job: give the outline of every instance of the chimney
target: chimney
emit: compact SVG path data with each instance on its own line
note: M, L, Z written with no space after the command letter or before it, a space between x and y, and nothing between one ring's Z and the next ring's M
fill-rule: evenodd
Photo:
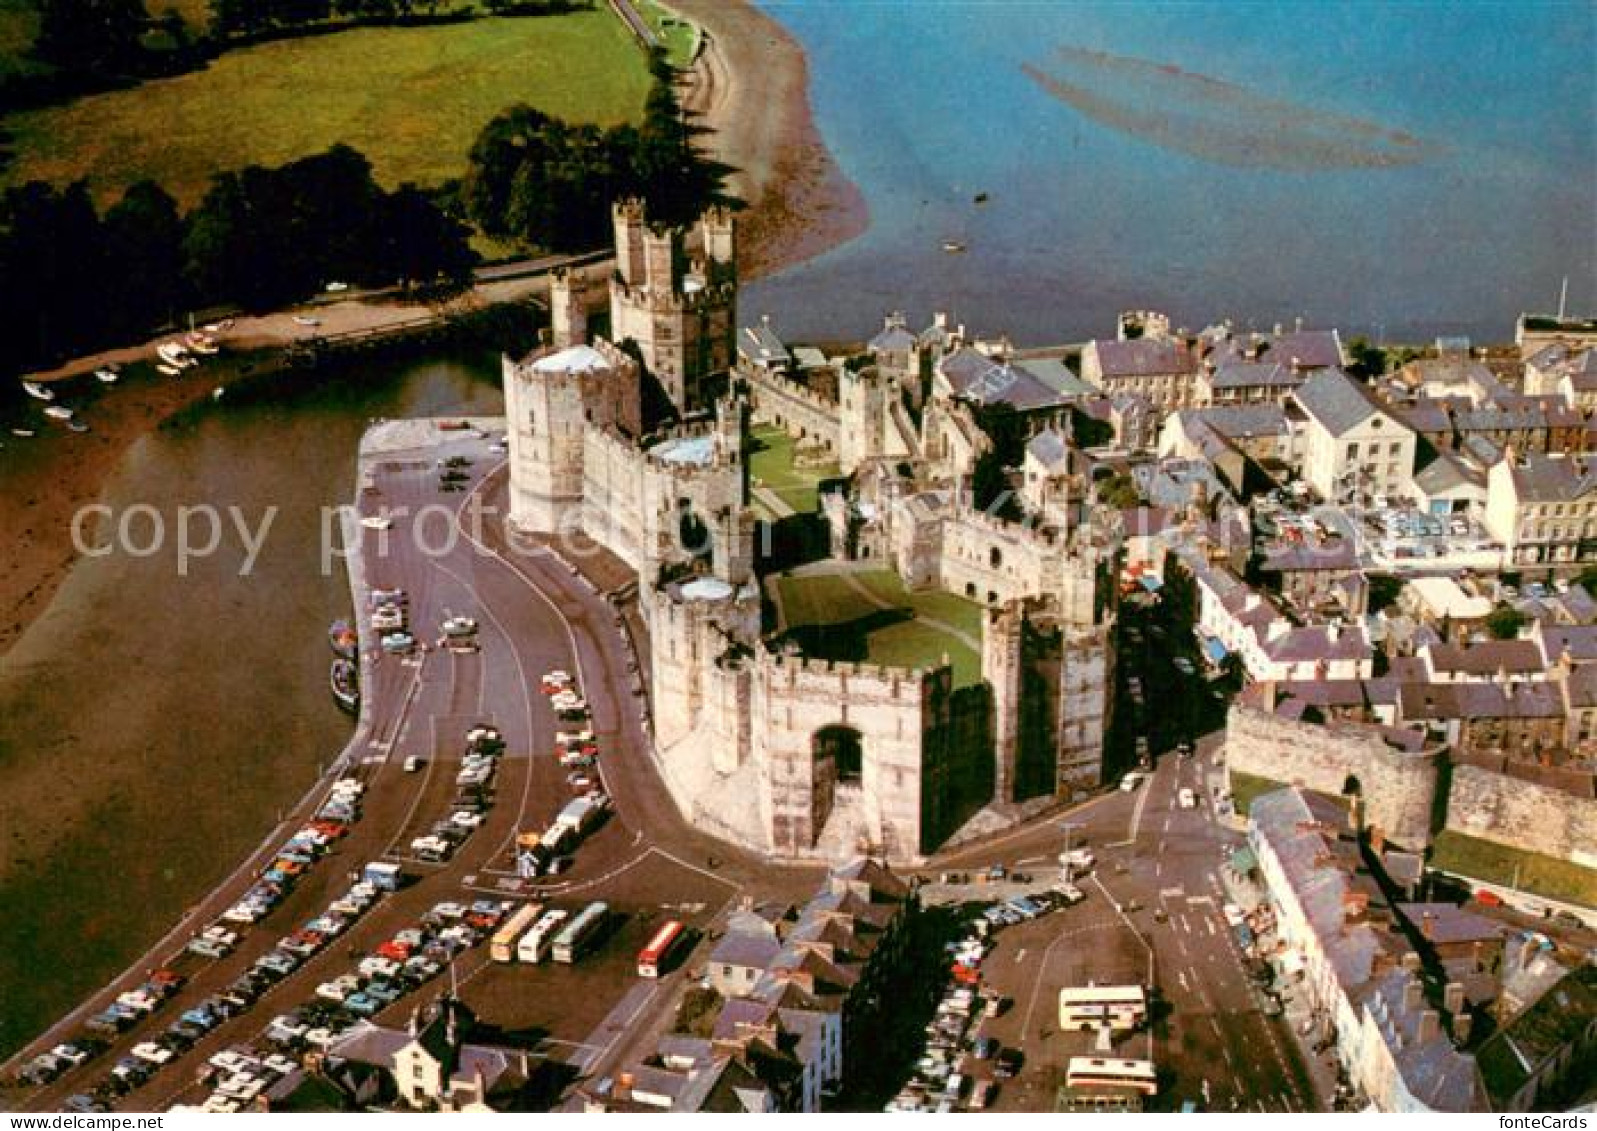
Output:
M944 311L935 311L933 318L933 324L936 329L946 329L947 325L947 313Z
M1434 940L1435 915L1431 910L1427 910L1422 913L1422 919L1421 932L1424 938L1428 940Z
M1473 1022L1473 1015L1469 1013L1458 1013L1453 1020L1453 1033L1455 1044L1462 1047L1468 1044L1472 1032Z
M1441 1030L1440 1014L1433 1010L1426 1010L1421 1015L1415 1044L1422 1045L1432 1042L1440 1036Z
M631 1101L634 1078L630 1072L621 1072L616 1075L613 1091L614 1098L618 1100Z
M1412 951L1408 951L1403 954L1401 962L1403 968L1411 973L1417 973L1421 966L1421 962L1420 957L1417 952Z
M1444 1008L1448 1013L1456 1016L1463 1010L1465 998L1465 988L1463 984L1458 982L1449 982L1444 989Z
M762 313L761 318L761 325L765 328L769 329L771 322L771 317L769 313Z
M1405 1011L1412 1012L1419 1009L1423 1002L1423 985L1417 976L1411 976L1404 984L1404 999L1403 1003ZM1404 962L1408 965L1408 955L1405 955Z

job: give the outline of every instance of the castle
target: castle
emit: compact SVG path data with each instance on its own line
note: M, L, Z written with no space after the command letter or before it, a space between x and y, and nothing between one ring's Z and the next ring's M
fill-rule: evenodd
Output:
M612 335L637 344L637 355L588 334L585 297L569 275L554 276L550 342L524 359L504 361L513 526L531 531L583 531L637 570L639 610L650 636L652 734L664 780L689 820L713 833L782 858L842 860L863 850L898 861L916 861L980 817L985 830L1099 786L1111 704L1110 614L1103 606L1095 558L1056 527L1000 522L972 506L966 481L985 440L965 403L935 391L917 425L899 390L920 387L918 358L898 334L865 370L842 372L834 399L734 360L732 233L729 215L709 212L693 233L651 228L639 202L615 206L618 265L609 293ZM956 688L946 656L914 669L812 659L762 633L759 534L746 460L755 415L845 452L852 490L823 496L835 559L886 558L911 587L965 594L987 606L979 686ZM645 434L642 387L653 378L687 422ZM809 426L772 409L784 396L792 401Z

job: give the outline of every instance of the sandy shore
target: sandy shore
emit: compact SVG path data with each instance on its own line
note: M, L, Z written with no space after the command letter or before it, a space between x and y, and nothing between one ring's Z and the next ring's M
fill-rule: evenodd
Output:
M869 222L864 197L834 162L814 123L810 107L808 65L801 47L781 25L743 0L671 0L671 6L701 25L707 40L685 84L684 103L711 132L706 142L716 156L736 169L729 187L751 207L739 217L739 268L746 279L767 275L820 254L861 234Z
M750 279L811 258L858 235L869 221L862 195L831 159L811 118L807 66L801 47L778 23L741 0L672 0L672 6L704 27L706 43L685 83L684 102L711 132L706 142L719 159L736 168L730 187L750 205L740 217L740 271ZM184 407L207 396L238 370L238 363L224 358L172 379L153 371L154 341L77 360L37 378L62 383L62 399L76 408L93 430L77 435L40 416L33 401L0 432L0 527L9 533L7 551L0 565L0 658L47 606L75 559L70 532L73 513L98 498L109 475L136 440ZM278 348L312 335L380 328L428 314L428 308L400 303L350 301L238 320L219 338L230 352ZM517 300L545 289L542 278L485 283L460 302L470 305ZM129 368L117 386L101 386L85 374L112 362ZM14 424L32 427L39 434L30 440L11 437ZM310 328L292 320L295 313L314 316L321 324Z

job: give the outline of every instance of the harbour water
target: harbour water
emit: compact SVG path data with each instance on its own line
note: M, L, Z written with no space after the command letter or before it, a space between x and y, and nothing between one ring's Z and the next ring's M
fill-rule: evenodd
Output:
M207 404L135 443L102 497L117 517L134 505L149 504L167 527L166 548L145 558L122 552L79 561L47 610L0 663L0 1056L51 1022L146 949L253 847L344 745L352 727L329 696L327 623L351 611L343 565L321 569L322 510L352 499L356 442L372 417L502 412L497 357L468 351L456 356L361 362L317 373L315 385L252 402ZM180 577L172 541L180 506L234 507L252 532L275 514L248 576L238 576L248 552L236 531L226 527L217 554L192 561ZM148 543L156 521L145 511L128 525L136 549Z
M949 309L974 330L1027 342L1070 341L1111 332L1117 310L1154 307L1192 328L1226 317L1263 327L1295 318L1389 340L1423 340L1443 332L1504 341L1521 309L1553 310L1566 275L1572 312L1591 312L1597 294L1597 8L1583 2L1124 2L1109 0L872 0L759 0L807 49L817 126L846 174L860 186L872 216L866 234L824 256L743 290L743 318L770 311L788 336L869 336L879 313L902 307L924 325L933 309Z

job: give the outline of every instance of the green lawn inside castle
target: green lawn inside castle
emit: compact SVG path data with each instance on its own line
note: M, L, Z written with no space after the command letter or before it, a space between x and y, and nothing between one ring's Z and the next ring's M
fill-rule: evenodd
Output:
M952 665L955 688L974 685L980 681L983 610L978 603L943 591L909 591L896 573L882 569L855 569L841 563L819 563L772 579L780 635L799 643L807 657L862 662L909 669L938 667L945 654Z

